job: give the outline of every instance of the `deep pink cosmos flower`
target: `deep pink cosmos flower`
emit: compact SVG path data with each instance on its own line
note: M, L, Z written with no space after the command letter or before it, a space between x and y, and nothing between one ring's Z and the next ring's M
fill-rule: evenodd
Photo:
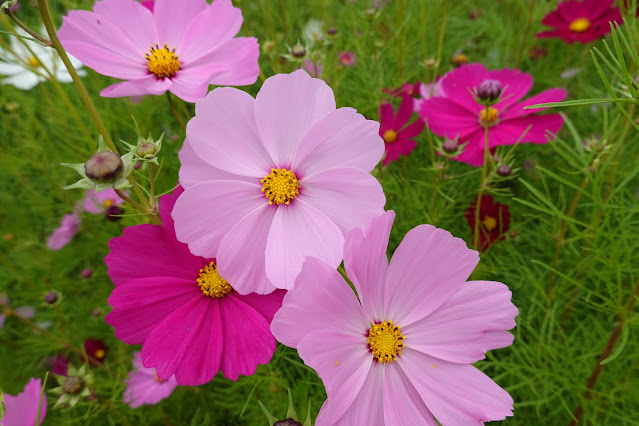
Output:
M87 355L91 358L87 361L93 365L101 364L104 363L106 356L108 352L108 348L103 340L87 338L84 342L83 345Z
M388 89L383 89L383 92L390 95L394 97L401 98L408 96L415 98L420 97L420 92L421 82L418 81L414 83L405 83L400 87L396 89L386 88Z
M396 116L395 117L393 106L389 103L382 104L380 108L380 128L379 133L385 143L385 154L383 164L385 166L391 162L397 161L400 155L408 156L416 147L417 143L413 138L420 134L423 130L425 125L422 120L415 120L412 124L408 125L414 111L413 102L413 98L409 96L404 96L401 103Z
M65 215L62 219L60 225L49 237L47 241L47 247L51 250L57 251L67 245L75 236L78 232L81 223L81 219L78 214L74 212L74 213Z
M490 245L505 237L505 235L509 228L510 222L510 217L509 206L495 201L493 197L489 194L484 194L481 199L481 204L479 210L479 249L483 252L487 250ZM477 199L470 204L469 208L465 211L464 216L470 228L474 239L474 233L476 221L476 213Z
M547 26L554 27L555 30L538 33L535 37L542 38L552 38L557 37L570 44L577 42L584 44L597 40L610 32L610 27L609 22L622 22L620 13L618 7L612 7L614 0L568 0L560 3L555 10L546 15L542 20L541 23Z
M177 241L170 213L182 189L178 188L172 194L161 197L159 207L162 226L145 224L126 228L122 237L113 238L109 244L111 250L105 259L109 275L116 286L108 301L114 310L106 316L106 321L115 328L115 336L129 344L143 345L141 355L145 368L155 367L159 380L168 380L174 375L179 385L198 385L209 382L220 369L227 379L237 380L240 374L249 375L254 373L258 364L268 364L276 348L276 343L268 328L273 315L281 305L284 291L278 291L266 296L251 294L243 296L233 290L234 282L223 279L218 272L214 261L192 255L186 245ZM250 267L252 262L250 258L244 258L246 267Z
M507 392L471 364L485 358L486 351L511 345L514 337L506 331L513 328L518 310L510 301L511 293L504 284L490 281L466 281L478 262L478 253L467 248L465 243L444 230L423 224L408 232L389 263L386 254L389 236L395 214L389 211L371 221L365 229L355 229L347 236L344 251L346 272L357 290L357 297L343 278L333 267L313 258L307 258L294 290L289 291L271 325L272 332L280 342L297 349L304 362L317 371L326 388L327 398L316 421L316 425L438 425L433 416L443 425L475 425L512 415L513 401Z
M6 410L5 415L0 422L4 426L30 426L42 424L47 412L47 400L46 395L42 397L42 404L40 405L40 399L42 392L42 386L41 379L31 378L24 388L23 392L14 397L5 393L5 406ZM40 406L40 416L38 417L38 410Z
M181 155L180 179L186 190L178 200L173 212L178 240L188 243L192 253L202 256L217 258L220 272L241 295L251 292L268 293L277 288L292 288L306 256L315 256L336 267L341 263L345 233L384 211L385 197L378 181L369 174L383 155L383 143L378 134L378 123L366 119L351 108L336 108L333 92L324 81L310 78L302 69L290 74L279 74L266 80L256 98L234 88L217 88L196 104L196 115L187 125L187 141Z
M110 188L96 193L92 190L86 190L83 206L84 210L93 214L101 214L111 207L125 203L112 188Z
M96 3L92 12L84 11L72 11L64 18L59 37L65 49L87 66L102 74L127 81L110 86L101 92L102 97L115 97L164 94L167 90L186 101L192 102L205 96L209 85L245 85L254 83L259 73L258 63L259 49L256 38L236 37L243 21L241 10L232 6L231 0L216 0L210 5L204 0L180 0L178 8L174 0L157 0L153 6L153 12L136 0L103 0Z
M339 52L338 53L339 58L339 62L342 66L349 67L353 66L357 63L357 58L353 52L349 51L341 51Z
M177 385L177 380L173 376L166 380L160 380L157 375L155 368L144 368L140 352L133 353L133 371L129 372L129 377L127 383L127 387L124 393L124 402L134 409L144 405L155 405L161 400L169 397Z
M503 145L512 145L518 142L547 143L549 137L557 133L563 124L563 120L559 114L533 115L546 108L528 110L523 107L542 103L562 101L566 95L565 90L556 88L550 89L518 103L533 86L532 75L515 70L508 69L488 71L482 64L475 63L468 65L464 65L443 77L441 85L447 97L434 97L425 101L422 105L420 113L433 133L451 139L459 138L460 143L468 142L461 154L453 159L475 166L482 166L484 159L485 135L485 125L489 130L489 147L493 148ZM502 90L500 101L488 108L477 101L475 93L482 82L492 80L501 83Z

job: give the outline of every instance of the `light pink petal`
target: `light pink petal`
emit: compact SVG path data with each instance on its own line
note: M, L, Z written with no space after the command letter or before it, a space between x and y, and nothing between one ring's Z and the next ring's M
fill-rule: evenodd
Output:
M477 63L463 65L459 68L446 74L442 80L442 88L446 94L446 96L462 107L466 108L469 112L473 113L477 112L477 108L478 104L474 97L472 90L477 88L479 84L488 78L488 72L483 64Z
M497 282L481 281L472 281L467 283L444 304L425 318L402 329L408 347L438 358L457 363L473 363L484 358L487 351L508 346L513 343L514 336L506 331L516 326L515 319L519 311L511 302L511 293L505 285Z
M109 298L109 303L114 309L105 318L106 322L115 328L116 337L128 344L143 344L154 328L170 315L188 303L199 298L202 293L196 282L197 276L192 279L156 276L134 279L115 288Z
M448 425L475 425L485 422L500 420L513 415L513 401L509 394L486 375L471 365L467 364L456 364L441 360L410 349L404 349L398 362L430 410L441 424Z
M346 238L344 249L344 263L347 275L355 287L360 300L366 312L373 321L382 321L386 319L384 313L384 288L388 267L387 248L390 234L395 215L395 211L389 211L374 218L362 229L356 228L349 232Z
M337 271L316 258L307 258L296 282L296 288L288 291L284 298L282 307L275 315L271 324L271 330L278 341L290 347L297 347L301 339L315 331L326 330L341 334L347 334L360 338L366 343L366 333L370 328L370 323L357 298L348 285Z
M535 116L526 116L505 120L498 126L493 127L495 133L491 132L490 137L498 140L493 139L489 141L491 147L499 145L512 145L518 142L523 143L548 143L549 139L552 140L559 131L563 123L563 119L560 114L547 114Z
M375 366L383 371L384 424L389 425L429 425L436 426L440 423L436 422L432 414L400 366L398 362L394 362L383 366L379 365Z
M179 170L180 183L186 190L200 183L217 180L254 181L254 179L243 176L230 173L217 168L202 160L195 152L192 148L187 137L184 142L182 148L178 154L180 160L181 166Z
M273 292L276 288L270 281L266 274L266 259L265 254L268 236L277 208L265 202L262 206L252 212L234 226L223 239L217 254L218 268L219 273L230 283L237 292L244 295L250 293L266 294ZM269 262L273 261L269 257Z
M179 98L186 102L195 103L196 101L205 97L207 93L209 84L208 83L208 77L204 77L201 83L193 84L180 78L176 78L172 80L172 83L169 88L169 91ZM181 70L180 77L185 73Z
M209 258L217 257L221 241L234 226L253 211L267 204L267 201L257 184L239 181L207 181L194 186L186 190L179 198L172 212L177 239L188 244L190 250L193 254Z
M334 94L330 87L321 79L313 79L302 69L289 74L278 74L266 80L256 98L255 109L255 118L260 135L268 151L278 167L290 168L295 154L301 141L308 130L312 127L325 115L336 109Z
M202 295L173 312L159 325L152 331L144 343L141 354L145 367L156 367L159 379L166 380L175 374L178 385L196 386L209 382L219 371L223 349L222 322L218 300Z
M235 381L239 379L239 374L247 376L252 375L256 370L258 364L264 365L269 362L276 348L276 342L270 331L270 325L263 316L250 306L238 299L232 293L220 300L220 309L223 323L222 328L224 336L223 348L224 352L222 359L221 369L225 378Z
M227 66L224 71L215 74L211 77L210 84L217 85L230 85L239 86L250 85L256 82L260 72L258 61L259 55L259 46L256 38L250 37L237 37L226 42L214 51L200 58L197 62L207 61L223 63Z
M47 247L51 250L59 250L68 244L78 233L81 222L81 218L75 213L66 215L62 218L60 226L52 232L47 241Z
M461 239L453 237L449 232L429 225L421 225L408 232L394 254L389 266L385 292L385 315L403 328L425 317L443 304L464 285L479 260L478 253L467 248L466 243Z
M149 51L151 44L157 42L156 37L154 18L152 12L147 8L137 1L127 0L107 0L96 2L93 9L97 15L113 24L122 34L140 53ZM102 25L102 19L99 24Z
M302 184L303 190L299 198L325 215L333 221L345 235L353 228L366 224L373 218L383 213L383 208L386 201L383 190L378 180L369 174L361 170L353 168L340 168L324 171L304 180Z
M153 405L170 396L177 385L177 381L172 377L165 381L160 382L155 378L156 370L153 368L145 368L142 363L140 352L135 352L133 361L134 371L129 372L129 379L127 383L127 387L124 393L124 402L128 404L131 408L137 408L144 404Z
M192 148L200 158L215 167L228 172L257 178L256 182L268 174L275 164L267 152L261 141L254 117L254 108L255 100L245 92L232 88L217 88L211 92L203 99L196 103L196 116L187 124L187 134Z
M382 157L384 149L383 139L379 136L379 124L373 120L368 120L351 108L341 108L327 114L310 128L301 141L292 164L293 169L301 174L305 178L322 171L335 168L357 168L369 172L375 167Z
M156 25L157 42L161 44L167 43L170 48L177 48L179 54L182 44L183 38L188 31L193 20L203 11L209 6L205 0L180 0L179 6L176 5L175 0L156 0L154 7L154 13Z
M41 379L31 378L25 386L23 391L16 396L5 394L5 405L6 411L2 421L3 426L29 426L38 425L42 424L47 412L47 399L46 395L42 395L42 404L40 405L40 397L43 391ZM38 408L40 407L40 416L38 420Z
M170 88L172 83L170 79L159 79L154 75L149 75L145 77L137 80L123 82L114 84L102 90L100 95L104 97L112 98L132 96L150 95L154 95L158 96L163 94Z
M562 101L566 96L566 89L552 88L529 98L521 102L511 106L502 114L500 114L500 119L504 120L510 118L518 117L524 115L529 115L547 109L547 108L524 109L524 107L545 103Z
M338 226L325 214L298 198L290 205L283 205L278 207L270 230L266 247L266 274L275 287L289 289L293 288L295 280L301 269L306 256L316 257L335 268L341 263L343 253L344 235Z
M157 225L143 224L125 228L122 237L112 238L109 242L110 251L104 260L108 267L108 273L116 286L136 278L146 278L150 276L165 276L184 279L197 278L198 272L202 267L201 260L190 253L186 245L178 242L171 230Z

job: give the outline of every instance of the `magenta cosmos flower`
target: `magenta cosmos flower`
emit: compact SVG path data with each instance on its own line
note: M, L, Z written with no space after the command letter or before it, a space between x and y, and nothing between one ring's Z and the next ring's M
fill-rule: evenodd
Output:
M24 388L23 392L14 397L5 393L5 401L6 411L5 415L0 422L1 426L30 426L42 424L47 412L47 399L45 394L42 398L42 405L40 406L40 399L42 392L42 386L41 379L31 378ZM40 415L38 420L38 410L40 408Z
M144 368L140 352L133 353L133 371L129 372L129 378L127 382L127 387L124 393L124 402L134 409L144 405L155 405L161 400L169 397L177 385L177 381L173 376L166 380L160 380L157 375L155 368Z
M304 362L318 372L326 387L327 397L317 419L317 425L438 425L433 416L443 425L475 425L512 415L513 401L507 392L471 364L485 358L486 351L511 345L514 337L506 331L513 328L518 310L510 301L511 293L504 284L490 281L466 281L478 262L478 253L467 248L464 241L430 225L419 225L407 234L388 263L386 252L390 233L395 214L389 211L371 221L365 229L355 229L347 236L344 251L346 271L357 292L357 297L342 276L331 266L315 258L307 258L294 290L289 291L271 325L274 336L283 344L296 348Z
M196 115L187 125L187 140L181 154L180 180L187 190L178 200L172 213L179 241L187 242L193 254L217 258L220 274L232 283L239 293L268 293L277 288L292 288L306 256L317 257L336 268L342 261L344 237L349 230L384 212L385 197L379 182L369 174L383 155L383 143L378 134L378 123L366 119L351 108L336 108L333 92L324 81L310 78L302 69L290 74L279 74L266 80L256 98L234 88L217 88L196 104Z
M513 145L518 142L547 143L549 138L559 131L563 123L560 114L533 115L546 108L524 109L524 107L542 103L562 101L566 95L565 90L556 88L547 90L524 101L519 102L533 86L533 80L530 74L508 69L488 71L482 64L476 63L468 65L464 65L443 77L442 86L445 96L434 97L423 102L420 112L421 117L425 119L430 130L437 135L451 139L459 138L460 143L468 142L461 154L453 159L475 166L482 166L484 159L485 137L485 126L488 126L490 149L503 145ZM500 99L496 104L487 107L479 103L475 94L480 84L488 79L500 83L502 89Z
M243 22L241 10L232 6L231 0L216 0L210 5L204 0L180 0L178 8L174 0L157 0L153 6L153 12L135 0L103 0L96 3L92 12L86 11L72 11L64 19L59 35L64 48L89 67L102 74L127 81L110 86L101 92L102 97L115 97L164 94L167 90L186 101L192 102L205 96L209 85L245 85L254 83L259 73L258 63L259 49L256 38L235 37Z
M397 115L394 114L393 106L388 103L382 104L380 108L380 128L379 133L385 143L385 154L383 164L385 166L390 163L398 160L400 155L408 156L416 147L417 143L413 138L420 134L423 130L425 125L423 121L417 120L408 125L414 110L413 104L414 100L409 96L404 96L398 110Z
M129 344L142 345L141 357L146 368L156 367L159 380L168 380L174 375L179 385L198 385L209 382L220 369L227 379L237 380L240 375L252 375L258 364L269 363L277 345L269 329L271 318L281 305L283 290L266 296L251 294L242 296L232 289L234 284L221 277L213 259L204 259L191 254L186 245L176 240L170 213L182 189L178 188L172 194L161 197L159 208L163 226L144 224L126 228L122 237L113 238L109 244L111 250L105 259L109 275L116 286L108 300L114 310L106 316L106 321L115 328L115 336ZM247 260L247 268L252 263Z
M555 10L546 15L542 20L542 24L555 28L555 30L538 33L535 37L542 38L560 38L568 44L576 42L584 44L597 40L610 32L609 22L622 22L618 7L613 7L614 0L568 0L560 3Z

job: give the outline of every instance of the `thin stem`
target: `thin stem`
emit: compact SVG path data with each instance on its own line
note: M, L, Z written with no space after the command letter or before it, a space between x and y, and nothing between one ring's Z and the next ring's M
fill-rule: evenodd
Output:
M150 204L155 207L155 181L154 183L155 177L154 179L153 164L150 162L148 162L148 168L150 184L150 191L151 197Z
M523 59L524 53L529 32L532 24L532 20L536 3L536 0L531 0L526 23L519 51L518 52L516 62L516 67L519 68Z
M436 61L435 67L434 68L433 81L435 81L438 75L439 66L441 62L443 49L444 39L446 24L446 1L442 0L441 3L442 12L441 19L441 23L438 42Z
M399 55L398 62L398 68L400 81L404 81L404 63L405 59L404 44L404 25L402 24L399 30L398 39L398 51ZM404 19L404 0L398 0L398 22L403 23Z
M21 28L30 35L39 41L42 42L44 46L51 47L53 43L48 39L36 33L32 30L17 17L10 9L6 9L6 14Z
M128 203L135 207L140 211L146 211L147 209L143 206L132 199L122 192L122 191L118 189L114 189L114 190L119 197Z
M489 155L489 129L488 125L485 125L484 150L484 157L481 180L475 208L475 220L473 244L473 248L477 250L479 245L480 219L480 209L488 171ZM488 116L488 106L486 106L486 116Z
M176 107L169 92L167 91L166 93L168 102L172 111L173 114L181 127L185 130L186 130L186 125L178 112Z

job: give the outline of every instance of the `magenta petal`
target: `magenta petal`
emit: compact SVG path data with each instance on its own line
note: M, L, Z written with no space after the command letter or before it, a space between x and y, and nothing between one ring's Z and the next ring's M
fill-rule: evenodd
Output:
M413 97L406 95L402 96L402 101L399 107L395 121L395 125L396 129L399 129L406 125L410 119L412 115L414 110L413 103Z
M389 103L383 103L380 107L380 117L381 127L385 129L389 128L390 129L397 129L402 126L397 126L396 124L393 106Z
M500 82L502 86L501 101L494 106L496 108L501 111L502 109L514 104L522 98L529 92L533 85L533 79L531 75L518 70L506 69L496 70L488 72L488 78L496 80Z
M290 347L296 347L303 337L317 330L329 330L341 334L348 334L362 337L364 344L366 332L370 327L370 322L355 295L339 273L334 269L317 259L307 257L296 283L296 288L287 292L284 298L282 307L275 315L271 325L271 330L278 341Z
M408 232L394 253L389 266L384 299L386 316L403 328L423 318L445 303L450 297L462 287L479 261L478 253L467 248L466 244L462 239L453 237L449 232L429 225L420 225Z
M500 115L500 119L504 120L525 115L529 115L547 109L547 108L524 109L524 107L545 103L562 101L566 96L566 89L553 88L540 93L510 107Z
M453 99L455 103L465 108L472 113L478 112L477 106L481 107L476 101L471 89L478 87L480 83L488 78L488 72L483 64L477 63L463 65L459 68L447 74L442 80L442 88L448 98Z
M158 205L159 215L162 222L162 226L170 230L174 230L174 225L171 213L179 196L184 192L183 186L177 186L170 194L166 194L160 197L159 206Z
M183 37L188 31L192 22L205 8L210 7L205 0L181 0L178 8L174 0L156 0L154 7L154 12L157 36L157 42L162 44L167 43L170 48L177 48L179 54L182 45Z
M292 289L296 280L306 256L316 257L335 268L342 262L344 237L339 227L325 214L305 202L301 198L297 198L291 205L278 206L269 234L266 247L266 274L276 288Z
M308 130L302 139L293 160L292 167L296 172L302 173L304 178L325 170L336 168L357 168L369 173L381 159L384 149L383 139L379 135L379 124L373 120L368 120L351 108L341 108L327 114Z
M158 96L164 94L171 86L172 82L168 79L159 79L154 75L147 75L146 77L136 80L126 81L114 84L102 90L100 95L104 97L112 98L132 96L150 95L154 95Z
M128 0L110 0L106 1L99 1L95 3L93 10L101 19L98 26L101 28L105 19L115 26L130 43L140 52L141 59L145 58L143 52L147 52L151 44L157 41L156 36L154 18L150 10L140 3L136 1ZM102 43L110 43L103 40Z
M436 426L440 423L436 422L432 414L411 382L397 362L378 367L383 371L384 424L389 425L425 425Z
M222 320L218 300L202 295L172 313L150 333L143 346L141 354L145 367L156 367L159 379L166 380L174 374L179 385L197 386L209 382L216 374L220 368L223 346Z
M513 401L509 394L481 371L469 364L456 364L435 358L410 349L404 349L401 358L398 362L431 412L440 423L446 425L475 425L479 423L500 420L512 415Z
M344 263L347 275L355 287L360 300L367 314L375 321L381 321L385 320L384 305L384 286L388 268L387 248L392 225L395 218L395 212L391 210L372 219L363 230L357 227L347 234L344 249Z
M399 133L398 137L403 138L412 138L418 136L423 130L425 126L424 121L420 120L416 120L405 128Z
M274 315L282 307L282 300L287 291L282 290L277 290L267 295L261 295L254 293L243 295L238 294L240 293L234 293L234 297L244 303L250 306L264 317L269 324L272 320Z
M479 121L479 115L482 108L480 105L472 112L447 98L436 97L424 101L421 108L420 115L426 122L430 130L437 135L454 139L457 135L462 140L468 135L481 128Z
M303 192L298 198L324 214L334 222L345 235L352 229L367 223L373 218L383 213L383 208L386 201L383 190L378 180L369 174L359 169L349 168L341 168L321 172L303 181Z
M210 165L199 157L192 148L187 137L184 142L182 148L178 154L182 166L179 171L180 183L186 190L200 183L207 181L222 180L247 181L253 180L247 177L230 173L219 169Z
M494 135L498 141L489 140L490 146L493 147L499 145L511 145L518 142L523 143L548 143L549 139L552 140L559 131L563 123L563 119L560 114L546 114L535 116L524 116L503 121L499 126L494 127Z
M466 284L440 307L425 318L402 329L408 347L438 358L457 363L473 363L484 358L487 351L508 346L513 343L514 336L506 331L516 326L515 319L519 311L511 302L511 293L506 285L497 282L481 281L471 281Z
M312 78L302 69L289 74L278 74L266 80L256 98L255 107L255 118L260 135L268 151L278 167L290 168L295 154L301 141L308 130L325 115L336 109L334 94L330 87L322 80Z
M5 394L5 405L6 411L2 421L3 426L30 426L42 424L47 412L47 399L46 395L43 396L39 420L38 417L38 409L40 405L40 397L43 391L41 379L31 378L25 386L23 391L16 396Z

